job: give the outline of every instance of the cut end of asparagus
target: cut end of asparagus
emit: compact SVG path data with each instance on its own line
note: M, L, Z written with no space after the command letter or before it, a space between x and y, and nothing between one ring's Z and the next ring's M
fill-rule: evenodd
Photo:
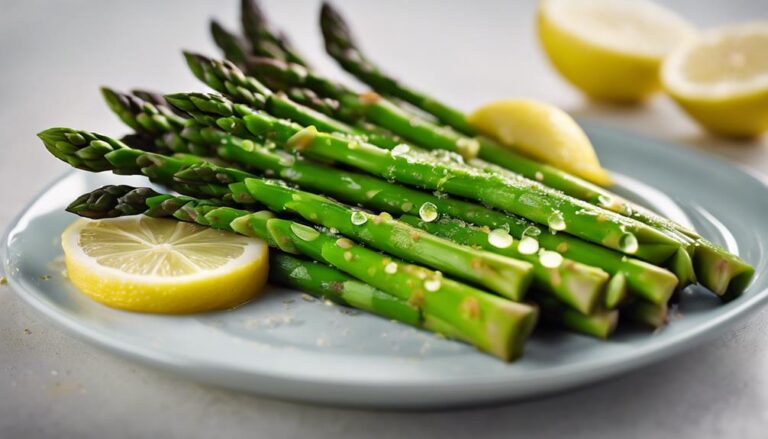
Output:
M641 299L637 299L622 309L622 313L628 317L633 322L655 329L663 327L668 321L668 303L659 304L655 304Z
M604 306L608 309L614 309L624 302L628 295L628 290L626 277L623 273L618 273L611 278L606 287Z
M696 282L697 280L691 255L684 248L680 248L675 253L665 264L667 268L675 274L678 279L677 289L680 290Z
M80 196L67 207L67 211L76 215L93 219L111 218L129 215L137 215L145 212L148 208L146 201L149 198L154 197L159 194L150 188L136 188L125 185L109 185Z
M750 283L756 270L749 264L740 258L713 244L701 242L694 252L694 267L700 283L726 301L740 296Z

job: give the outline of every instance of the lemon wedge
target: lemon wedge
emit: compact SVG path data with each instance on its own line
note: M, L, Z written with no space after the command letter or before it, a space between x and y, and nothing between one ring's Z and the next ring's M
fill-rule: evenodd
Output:
M547 55L558 71L570 82L591 97L600 100L627 102L639 101L660 89L659 68L665 56L677 45L692 38L695 34L694 28L677 15L659 5L643 0L545 0L540 3L538 14L538 35Z
M468 122L481 133L498 141L513 150L603 186L611 185L612 181L610 174L602 168L592 145L586 134L570 115L558 108L551 105L532 100L518 99L496 101L481 107L468 116Z
M662 77L665 88L685 111L709 130L717 134L739 137L752 137L768 130L768 21L731 26L706 32L698 39L676 49L663 64Z
M268 247L264 241L178 221L143 217L126 217L95 221L82 219L73 223L63 232L62 241L68 277L79 290L96 301L115 308L143 312L176 314L200 312L234 307L256 297L265 285L268 271Z

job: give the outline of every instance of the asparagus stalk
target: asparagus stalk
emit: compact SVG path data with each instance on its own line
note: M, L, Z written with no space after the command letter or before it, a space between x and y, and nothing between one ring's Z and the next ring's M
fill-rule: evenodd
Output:
M529 184L524 180L512 180L435 160L429 156L397 148L390 151L362 142L317 131L314 127L308 128L261 113L255 112L248 107L240 104L233 105L221 97L196 93L192 94L178 94L166 97L172 104L183 110L204 113L198 120L225 128L234 127L241 136L243 127L257 138L269 138L315 159L336 161L382 177L396 180L402 183L476 200L549 226L553 231L563 231L610 248L651 261L662 262L680 247L680 243L661 232L646 225L535 184Z
M335 229L342 234L392 255L439 270L451 276L480 285L515 301L521 300L530 283L533 266L529 263L509 257L502 257L493 253L476 250L433 235L395 220L387 212L376 215L357 209L353 209L327 198L287 187L280 181L247 178L239 188L274 212L289 212L297 214L307 220L328 228ZM598 294L602 285L597 284ZM385 268L397 267L393 265Z
M538 313L536 308L507 300L443 277L437 272L388 257L360 246L345 238L340 238L293 221L275 218L269 211L250 212L228 207L215 207L205 202L201 204L190 198L162 195L146 199L148 209L143 214L161 217L172 217L184 221L196 222L201 225L264 239L272 246L288 253L304 255L327 264L393 296L403 300L421 312L425 328L471 343L479 349L505 360L515 360L522 352L524 343L535 325ZM397 270L384 270L391 263L396 264ZM116 210L107 206L109 212ZM94 212L95 206L87 210Z
M321 9L320 24L327 53L333 58L347 71L377 91L403 100L435 116L443 123L467 135L476 135L475 131L468 123L465 116L462 112L413 89L385 74L373 63L366 56L358 47L347 24L336 10L329 3L324 2Z

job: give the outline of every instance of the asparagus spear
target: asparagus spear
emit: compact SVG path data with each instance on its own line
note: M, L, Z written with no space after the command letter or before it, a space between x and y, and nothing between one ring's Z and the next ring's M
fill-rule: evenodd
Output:
M347 71L374 89L403 100L435 116L443 123L467 135L475 135L474 129L469 125L464 114L459 110L453 108L405 85L382 72L375 64L370 61L358 47L347 24L336 10L329 3L324 2L321 9L320 24L327 53L333 58Z
M217 198L226 197L230 192L226 187L216 184L202 184L188 185L174 180L174 174L193 164L205 163L202 159L191 155L171 157L132 148L118 140L95 133L64 128L50 128L38 134L48 150L56 157L76 168L94 172L110 171L123 175L146 175L152 181L163 184L180 193Z
M319 133L312 127L305 129L300 125L255 112L248 107L240 104L233 105L224 98L205 94L193 93L171 95L166 98L178 108L203 115L195 117L203 123L216 124L223 128L236 128L241 136L243 127L257 138L269 138L315 159L336 161L382 177L430 190L439 190L454 195L477 200L548 226L555 231L564 231L607 247L651 261L660 262L669 257L680 245L676 240L649 226L535 184L530 184L524 180L512 180L463 167L453 166L425 155L397 148L390 151L362 142L325 133Z
M509 301L443 277L437 272L396 260L360 246L345 238L340 238L293 221L274 218L271 212L263 211L254 213L228 207L218 207L186 197L161 195L145 199L148 209L143 213L151 216L172 217L210 227L265 239L271 246L288 253L301 254L330 265L386 293L403 300L421 312L425 328L471 343L479 349L506 360L516 359L522 352L524 343L535 325L538 313L535 307ZM395 263L398 270L384 270L387 265ZM113 213L114 208L102 205L103 209ZM94 206L87 208L90 213L96 210Z
M243 32L248 41L250 42L251 54L259 56L266 56L302 65L308 65L306 62L293 47L289 40L283 33L276 30L267 19L261 8L256 0L241 0L241 23Z
M249 44L245 39L229 31L223 26L215 20L211 20L210 25L210 31L216 45L221 48L224 53L226 58L239 65L244 65L249 56L250 49Z
M530 283L533 266L529 263L508 257L504 257L488 252L478 251L438 237L395 220L387 212L376 215L357 209L353 209L327 198L287 187L280 181L247 178L239 188L274 212L291 212L319 225L337 230L342 234L392 255L440 270L447 274L485 287L515 301L521 300ZM602 284L590 285L600 293Z

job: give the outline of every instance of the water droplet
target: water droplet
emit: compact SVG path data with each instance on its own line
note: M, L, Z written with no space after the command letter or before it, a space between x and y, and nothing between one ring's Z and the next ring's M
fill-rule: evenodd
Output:
M605 195L599 195L598 198L598 203L603 207L610 207L613 203L613 199L611 196Z
M404 212L408 213L413 207L413 203L409 202L404 202L401 206L401 210Z
M438 215L438 211L436 205L430 202L426 202L420 207L419 211L419 215L422 220L427 222L431 222L437 219Z
M409 145L405 144L399 144L391 150L391 154L393 157L397 157L407 153L411 150L410 149Z
M479 142L475 139L463 137L456 141L457 152L458 152L464 157L468 158L472 158L476 157L479 150L480 146Z
M384 269L385 273L390 274L394 274L398 271L398 266L396 262L391 262L386 265Z
M366 196L369 200L370 199L374 198L377 194L381 192L381 190L373 189L366 191Z
M349 262L352 261L353 257L353 254L349 251L345 251L347 252L344 252L343 256L345 260L345 261Z
M426 279L423 283L425 290L430 292L434 292L440 289L442 282L442 274L439 272L435 272L435 274L431 279Z
M538 170L535 174L535 179L540 182L543 181L544 177L543 173L539 171Z
M295 156L290 154L284 153L283 153L278 161L279 165L284 166L292 166L295 162Z
M336 242L337 246L343 249L349 249L353 247L355 245L352 241L347 238L339 238Z
M563 256L555 251L542 250L539 254L539 260L542 265L547 268L557 268L562 264L563 260Z
M360 145L359 144L357 141L351 141L347 143L347 145L348 149L353 150L358 149Z
M352 224L357 225L362 225L366 223L368 218L366 214L364 212L360 211L354 211L351 216L351 220Z
M361 189L361 186L352 178L348 176L343 176L342 175L341 180L345 182L348 188L352 190L357 190Z
M541 231L538 227L534 226L528 226L522 233L523 236L536 237L540 235Z
M292 232L301 239L305 241L313 241L319 237L320 233L316 230L310 227L306 226L296 223L292 223L290 227Z
M500 228L492 231L488 234L488 242L493 246L499 248L507 248L512 245L514 240L512 236L505 230Z
M548 225L552 231L561 231L566 229L566 224L563 217L562 213L558 212L554 212L549 216L548 221Z
M619 242L619 246L620 250L626 253L633 254L639 249L639 244L636 236L632 233L627 232L623 234L620 238Z
M518 245L518 252L525 255L530 255L534 254L538 251L539 247L539 242L535 238L528 236L523 236Z

